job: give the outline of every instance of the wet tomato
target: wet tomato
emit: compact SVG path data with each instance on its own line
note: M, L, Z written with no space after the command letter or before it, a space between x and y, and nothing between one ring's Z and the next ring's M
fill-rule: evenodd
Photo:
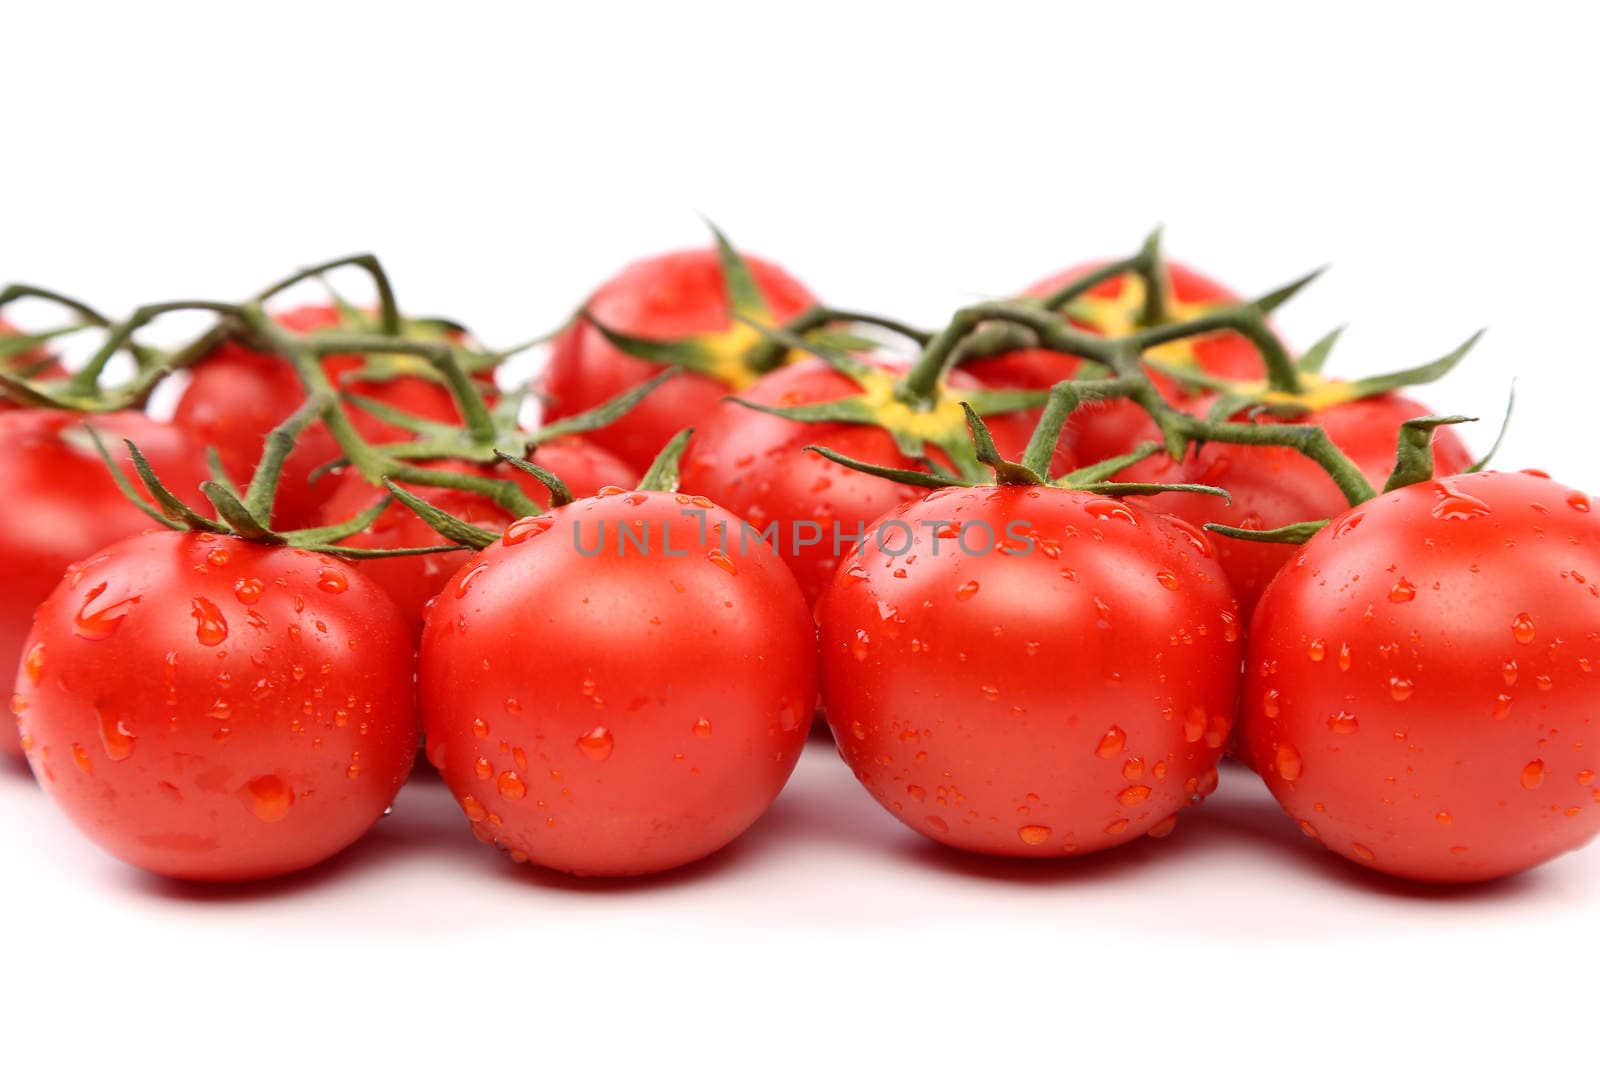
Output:
M414 649L399 611L375 585L344 563L302 551L209 535L158 531L122 541L75 567L41 607L26 646L15 702L29 764L46 791L87 836L121 860L159 874L191 880L232 881L264 878L304 869L353 843L381 816L408 774L420 738L413 688Z
M721 358L719 373L686 373L656 389L627 415L588 436L630 464L644 470L677 431L699 422L727 392L748 385L755 375L742 364L743 354L761 338L753 328L734 321L718 252L708 249L671 253L635 262L600 287L588 300L587 311L610 330L652 340L673 341L700 337L707 351ZM660 374L663 366L624 353L609 342L591 322L579 320L555 341L543 388L550 400L550 419L578 414ZM802 285L777 266L754 257L744 257L774 321L783 322L816 302Z
M804 448L808 445L823 445L855 460L904 469L922 467L902 454L888 430L870 425L801 422L731 403L722 404L699 426L682 467L684 489L716 500L761 532L774 523L771 541L792 568L809 603L814 601L828 584L838 564L871 522L896 506L926 495L926 491L846 468ZM739 394L745 400L782 407L822 402L862 393L860 385L818 360L809 360L776 370ZM1000 453L1014 460L1026 449L1038 412L1022 412L986 419ZM961 390L979 388L976 381L957 369L945 379L950 390L936 409L919 418L944 420L950 433L965 434L965 420L958 403ZM1054 460L1057 471L1070 469L1073 461L1063 448ZM948 457L932 445L928 455L948 465ZM887 397L891 384L887 378L878 391Z
M462 557L455 553L367 559L356 565L386 591L401 609L416 634L420 635L426 605L442 590L448 578L462 566ZM608 486L630 486L638 482L639 474L606 451L582 438L566 437L543 443L529 459L558 475L575 496L589 496ZM394 549L447 544L446 540L409 509L395 503L369 529L341 542L351 548ZM484 496L466 490L413 486L408 489L426 501L471 524L500 532L510 523L512 516ZM338 477L338 488L323 509L322 524L331 525L353 518L382 500L385 491L366 482L354 469L348 469ZM549 489L534 477L504 467L478 468L462 462L436 461L422 466L489 475L515 481L540 508L549 506Z
M1307 835L1348 859L1385 873L1431 882L1474 882L1516 873L1579 846L1600 832L1600 596L1600 524L1586 495L1530 473L1489 472L1423 482L1376 498L1344 514L1305 544L1261 599L1252 628L1240 739L1277 799Z
M1158 454L1119 476L1127 480L1208 484L1228 490L1232 500L1192 493L1168 493L1142 500L1146 506L1182 517L1196 526L1217 523L1249 529L1271 529L1304 521L1331 518L1350 506L1333 481L1316 462L1287 447L1207 443L1177 462ZM1391 393L1330 405L1299 420L1256 419L1261 422L1284 421L1311 422L1321 425L1335 445L1353 461L1376 487L1382 488L1395 464L1400 427L1404 421L1432 414L1426 407L1400 394ZM1218 557L1236 595L1247 623L1268 583L1297 550L1296 546L1216 538ZM1459 474L1472 464L1472 457L1458 435L1446 426L1435 432L1433 454L1438 474Z
M452 579L429 613L420 656L420 687L428 752L482 840L505 848L514 858L581 875L634 875L661 871L702 858L736 838L766 810L790 775L807 735L816 696L815 630L792 575L760 541L741 544L732 514L683 494L608 491L541 516L519 520Z
M173 419L205 446L215 447L229 476L240 487L248 483L269 433L304 404L305 393L292 367L281 358L228 341L194 368L190 383L178 403ZM365 362L357 356L331 356L323 362L327 373L343 391L371 399L422 417L444 422L458 422L457 409L447 389L423 375L420 361L410 357L386 357L393 373L379 381L357 374ZM285 529L312 524L335 489L334 479L310 480L313 472L342 454L327 427L317 422L304 431L286 462L273 518ZM340 311L332 306L312 305L277 315L277 321L287 329L308 334L340 328L345 324ZM351 405L346 409L357 429L368 442L381 443L405 439L406 433ZM418 373L403 373L408 366Z
M826 713L841 753L868 791L906 825L945 845L991 855L1041 857L1090 852L1170 831L1181 808L1216 788L1218 763L1234 719L1242 646L1234 602L1206 539L1185 524L1121 501L1063 489L984 486L938 491L880 521L860 558L845 561L818 605Z
M90 417L54 410L22 410L0 414L0 498L12 503L11 519L0 524L0 571L6 576L0 586L0 676L8 686L15 677L34 611L60 580L67 567L111 543L153 527L154 523L124 498L84 429L84 422L96 428L130 480L137 477L121 443L124 438L135 440L166 485L194 508L209 508L198 487L208 476L198 449L182 430L136 413L99 414ZM0 729L0 752L17 752L17 732Z

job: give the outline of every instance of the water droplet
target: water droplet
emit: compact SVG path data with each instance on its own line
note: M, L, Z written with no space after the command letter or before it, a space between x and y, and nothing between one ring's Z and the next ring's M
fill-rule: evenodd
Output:
M1375 859L1375 853L1368 847L1360 843L1352 843L1351 849L1362 862L1372 863Z
M1414 683L1408 679L1393 676L1390 680L1389 688L1392 699L1398 702L1403 702L1411 698L1414 691Z
M486 563L479 563L462 573L456 584L456 598L460 599L465 597L473 584L490 566Z
M1286 781L1295 781L1300 777L1303 769L1303 762L1300 754L1295 747L1287 743L1280 743L1277 747L1275 758L1275 766L1280 777Z
M216 604L204 597L195 597L191 603L191 617L196 621L196 638L202 646L212 647L220 644L228 637L228 626Z
M1240 629L1238 621L1235 615L1229 612L1221 612L1221 618L1223 629L1223 636L1226 643L1236 643L1240 636Z
M857 629L851 647L852 656L859 662L864 662L869 655L870 635L863 629Z
M1179 587L1179 581L1176 575L1172 572L1163 570L1157 573L1156 578L1161 586L1171 591L1176 591Z
M975 580L966 583L959 588L956 593L956 599L959 601L965 601L976 595L979 590L979 583Z
M320 572L317 584L319 589L330 594L341 594L348 589L348 578L344 573L330 569L325 569Z
M577 746L586 757L597 762L606 760L613 754L614 742L611 732L605 727L599 726L577 738Z
M1271 719L1276 718L1280 712L1280 693L1275 689L1269 689L1262 697L1262 712L1265 717Z
M479 756L474 763L474 773L479 780L487 781L492 778L494 773L493 766L489 759Z
M712 736L712 725L709 719L702 717L697 720L693 727L694 736L703 739L708 738Z
M1129 821L1125 818L1118 818L1107 825L1104 830L1106 834L1114 836L1125 833L1129 826Z
M1518 643L1525 645L1532 643L1535 637L1535 628L1533 622L1526 612L1518 614L1512 623L1513 636Z
M1567 504L1575 510L1582 512L1587 512L1591 510L1591 505L1588 496L1582 492L1574 491L1567 498Z
M1545 766L1543 760L1535 759L1524 766L1521 772L1520 778L1523 788L1531 790L1539 787L1545 779Z
M488 813L485 807L474 797L470 795L460 797L460 805L471 822L480 823L487 818Z
M1452 817L1448 812L1442 811L1438 811L1435 816L1436 821L1441 825L1449 825L1453 822Z
M537 535L547 531L553 524L553 517L546 514L518 518L509 525L502 536L503 543L507 546L519 545Z
M1327 720L1327 724L1330 730L1337 734L1348 735L1356 733L1359 725L1356 713L1346 710L1337 710Z
M1438 499L1432 511L1434 517L1446 520L1463 521L1490 514L1490 508L1484 501L1453 489L1441 482L1434 485Z
M102 640L114 633L122 621L140 599L135 596L101 606L91 611L108 587L107 583L100 583L92 588L82 604L72 623L72 629L75 635L91 640Z
M282 820L287 816L294 802L294 792L276 775L269 774L252 778L246 784L241 796L255 816L263 822L274 823Z
M506 771L499 776L497 783L497 789L501 796L514 800L523 798L527 791L525 784L515 771Z
M1314 662L1320 662L1324 660L1326 655L1326 643L1324 639L1319 638L1311 641L1307 649L1307 654L1310 660Z
M1085 512L1101 521L1114 520L1124 522L1137 528L1140 524L1137 514L1127 505L1117 500L1100 498L1089 502L1084 507Z
M720 549L713 549L706 554L706 559L711 562L730 575L737 575L737 567L733 559Z
M1401 578L1392 587L1389 594L1390 601L1396 603L1405 603L1414 600L1416 595L1416 587L1405 578Z
M89 774L93 773L92 763L86 750L79 742L73 742L70 747L75 763L83 773Z
M31 683L37 685L42 677L45 660L45 645L41 642L33 645L28 651L24 659L24 667L26 676Z
M260 580L252 578L242 578L234 583L234 592L236 597L242 604L253 605L260 601L264 588L263 584Z
M1320 834L1314 825L1306 820L1302 819L1298 821L1298 825L1301 831L1305 836L1314 840L1320 840Z
M136 737L114 710L101 707L98 712L99 718L99 731L103 747L107 755L111 760L119 762L128 759L132 754Z
M475 738L483 739L487 737L489 733L489 726L483 718L479 717L474 719L471 725L471 730Z
M1199 741L1205 735L1207 724L1207 716L1204 708L1197 706L1191 706L1186 712L1184 718L1184 732L1185 740L1191 743Z
M926 795L926 791L923 787L913 784L908 784L906 788L907 794L913 799L920 802L925 800Z
M1096 745L1096 753L1099 757L1108 759L1113 758L1123 752L1126 741L1126 733L1120 728L1114 725L1109 728Z
M1150 796L1152 791L1150 787L1143 785L1132 785L1122 790L1119 794L1119 801L1125 806L1137 806L1145 802Z
M1142 758L1134 757L1125 761L1122 770L1122 775L1126 781L1139 781L1144 775L1144 764Z
M1039 825L1030 825L1019 828L1018 833L1019 838L1026 844L1036 846L1044 844L1049 838L1052 832L1050 827Z
M942 834L949 832L949 827L945 820L937 815L930 815L926 817L926 824L935 831Z
M1146 836L1156 839L1161 839L1170 835L1174 831L1178 817L1175 812L1156 823L1147 831Z

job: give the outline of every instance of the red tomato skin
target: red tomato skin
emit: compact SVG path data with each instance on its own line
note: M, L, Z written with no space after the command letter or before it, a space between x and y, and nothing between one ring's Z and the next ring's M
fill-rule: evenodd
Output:
M190 383L179 400L173 419L203 444L216 448L229 477L241 488L249 482L269 434L304 404L305 392L293 368L280 357L227 342L193 369ZM313 472L342 453L325 424L308 426L285 464L274 511L275 523L285 529L311 525L336 490L335 479L310 480ZM363 364L357 356L333 356L324 360L324 369L343 391L372 399L428 419L452 424L460 419L450 392L434 382L403 375L382 381L360 380L349 376ZM275 317L280 325L295 332L309 334L340 327L340 314L333 306L313 305L290 310ZM408 434L348 404L345 409L358 433L371 444L404 440Z
M734 326L718 257L712 249L675 252L635 262L601 286L588 300L588 311L613 331L656 340L680 340L694 335L725 331ZM627 355L614 347L588 322L579 320L555 340L542 389L549 398L549 419L563 418L593 407L660 374L665 367ZM628 414L610 425L586 435L641 471L679 430L698 423L730 389L725 384L708 376L688 372L656 389ZM775 319L781 323L816 303L814 295L779 267L753 256L745 257Z
M183 431L132 412L100 414L88 417L58 410L14 410L0 416L0 499L15 502L12 520L0 524L0 559L5 577L0 584L0 675L8 684L15 676L35 609L53 590L69 566L114 542L154 527L155 523L125 500L81 426L86 421L97 429L126 476L138 483L122 439L134 439L168 487L193 507L210 511L198 487L208 476L197 449ZM0 752L20 754L16 730L0 729Z
M877 427L840 423L804 423L726 402L704 420L691 441L683 463L683 489L718 501L759 531L776 521L779 552L794 572L808 603L814 603L829 583L841 557L851 552L854 538L890 509L926 495L926 491L848 469L804 448L818 444L860 461L903 469L917 467L901 453L889 433ZM805 360L767 375L739 395L755 402L783 406L827 401L861 392L860 387L819 360ZM992 417L986 420L999 450L1009 459L1021 458L1038 411ZM802 521L821 525L821 538L816 544L798 545L793 532ZM977 382L958 370L947 379L952 388L978 388ZM1059 471L1072 468L1072 457L1063 449L1054 460ZM833 540L836 525L840 531L838 551ZM934 458L945 459L937 449L930 450Z
M1242 653L1232 595L1204 537L1180 523L1125 503L1068 490L978 487L939 491L890 515L917 531L915 544L897 556L876 542L841 567L817 608L821 636L824 706L840 752L867 790L907 826L945 845L992 856L1047 857L1098 851L1152 832L1161 837L1181 807L1215 788L1217 766L1234 717ZM1034 530L1028 555L968 554L921 524L980 521L997 532ZM905 534L896 528L888 544L905 549Z
M1217 497L1191 493L1168 493L1145 499L1145 506L1179 516L1198 528L1209 522L1260 530L1336 516L1348 509L1348 502L1322 467L1293 449L1209 443L1176 464L1161 454L1118 477L1126 479L1215 485L1230 492L1231 503ZM1382 489L1395 463L1400 425L1406 420L1431 414L1431 410L1403 395L1391 393L1327 407L1304 420L1321 424L1332 441L1357 465L1375 487ZM1248 542L1216 535L1218 558L1230 581L1247 625L1263 592L1278 571L1294 556L1298 546ZM1434 455L1437 474L1447 476L1464 472L1474 461L1460 437L1446 426L1435 433Z
M664 871L705 857L735 839L765 811L789 777L808 733L816 695L816 633L801 597L785 565L759 543L739 546L733 515L680 494L609 491L514 525L452 580L430 610L422 643L420 685L428 754L472 821L475 834L524 860L577 875L626 876ZM617 555L617 530L648 521L649 554L632 547ZM591 551L602 528L608 540L597 555L582 555L573 547L576 534ZM726 555L718 547L718 525L731 531ZM703 513L710 547L698 541Z
M1093 463L1124 454L1143 441L1153 439L1148 417L1131 401L1110 401L1084 406L1070 419L1066 439L1082 463ZM1048 388L1057 382L1077 376L1085 361L1073 356L1041 349L1031 349L966 364L963 368L992 388ZM1253 344L1237 334L1225 333L1193 341L1193 353L1199 369L1218 377L1243 380L1261 378L1265 368ZM1178 305L1234 304L1242 300L1236 293L1180 262L1167 262L1172 299ZM1077 265L1028 286L1025 295L1043 298L1105 263L1097 261ZM1128 279L1119 276L1091 289L1088 297L1113 301L1121 296ZM1186 392L1171 379L1155 371L1150 378L1169 401L1178 401ZM1095 323L1073 320L1073 325L1097 333L1105 332Z
M380 817L407 776L420 738L412 682L415 655L399 613L378 588L345 563L310 553L204 534L157 531L117 543L72 570L40 608L18 678L19 720L32 769L45 790L87 837L128 864L165 876L195 881L243 881L273 877L307 868L353 843Z
M1307 543L1265 592L1251 629L1240 741L1279 802L1307 835L1356 863L1402 878L1441 883L1486 881L1524 870L1584 844L1600 832L1600 675L1600 531L1586 495L1535 475L1489 472L1425 482L1384 495L1349 511Z
M426 607L463 563L459 552L362 560L355 564L396 602L417 637L421 634ZM576 496L591 496L605 486L630 486L638 483L639 475L613 455L579 437L562 437L541 445L532 459L559 476ZM348 547L365 549L396 549L449 543L409 509L396 502L367 530L341 542ZM414 486L409 491L464 521L496 531L504 530L513 517L485 497L471 491ZM337 478L338 488L323 510L322 523L330 525L352 518L381 500L386 491L369 485L354 469L347 469ZM476 471L516 482L541 509L549 505L549 490L535 478L503 467ZM427 462L422 466L469 471L476 470L469 464L457 462Z

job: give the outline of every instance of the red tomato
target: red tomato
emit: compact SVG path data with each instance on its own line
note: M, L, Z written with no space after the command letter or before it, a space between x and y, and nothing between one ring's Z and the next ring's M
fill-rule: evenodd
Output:
M455 553L381 558L360 561L358 566L384 589L398 605L416 635L420 635L426 607L463 563ZM611 454L581 438L565 437L542 444L531 459L559 476L576 496L591 496L605 486L630 486L638 483L639 475ZM395 503L366 531L345 540L342 544L361 549L393 549L449 543L411 510ZM466 522L499 532L510 523L512 516L481 495L463 490L410 486L409 491ZM338 478L338 488L324 508L321 524L330 525L352 518L379 502L386 490L371 486L352 468ZM515 481L538 506L549 507L549 490L534 477L503 467L475 471ZM465 463L440 461L423 465L472 473L475 468Z
M842 755L871 794L906 825L945 845L992 855L1041 857L1097 851L1143 835L1168 834L1180 808L1215 789L1219 761L1233 721L1240 671L1239 625L1233 599L1207 540L1184 523L1117 500L1064 489L983 486L939 491L884 518L862 556L843 565L819 603L825 708Z
M727 381L697 373L682 374L654 391L626 416L588 436L627 462L644 470L674 434L704 417L731 390L749 383L750 373L737 364L737 356L760 338L753 329L733 321L717 252L709 249L671 253L635 262L599 288L586 305L593 317L613 331L654 340L679 340L698 335L721 334L731 357ZM625 354L609 343L591 323L579 320L555 341L543 388L550 400L550 420L578 414L660 374L663 366ZM803 286L778 267L760 259L745 257L777 323L790 318L817 302Z
M1198 527L1211 522L1251 529L1267 529L1339 515L1350 505L1321 466L1291 448L1207 443L1176 464L1162 454L1145 461L1123 478L1213 485L1230 491L1231 504L1221 498L1193 493L1171 493L1145 499L1146 506L1182 517ZM1378 489L1384 485L1395 464L1400 425L1407 420L1432 414L1427 408L1403 395L1391 393L1328 406L1299 421L1317 423ZM1252 542L1216 537L1218 558L1237 596L1246 625L1268 583L1296 552L1298 546ZM1446 426L1435 433L1433 453L1438 474L1462 473L1474 460L1458 436Z
M735 839L765 811L787 780L805 742L817 695L814 627L791 575L771 551L755 541L741 546L732 514L686 496L617 490L518 522L452 580L429 612L421 653L420 686L428 754L460 802L480 839L506 848L514 858L581 875L634 875L661 871L700 859Z
M1108 401L1083 407L1071 419L1066 438L1081 462L1093 463L1124 454L1149 437L1149 418L1130 401ZM1255 347L1240 335L1230 332L1172 342L1149 351L1147 358L1229 379L1250 380L1262 377L1265 368ZM964 368L990 387L1045 388L1078 375L1085 362L1075 356L1039 349L1031 349L966 364ZM1095 286L1076 306L1087 310L1086 316L1069 320L1076 326L1109 337L1121 337L1140 329L1137 316L1143 306L1144 286L1137 276L1121 276ZM1167 263L1170 285L1169 316L1174 321L1186 321L1242 300L1237 294L1179 262ZM1094 262L1075 266L1029 286L1025 295L1045 297L1104 263ZM1152 379L1169 400L1178 401L1186 392L1170 379L1154 372Z
M296 411L305 400L305 393L293 368L276 355L256 352L229 341L194 368L191 381L179 402L173 418L203 444L215 447L230 478L241 487L247 484L260 457L267 435ZM310 525L336 488L333 478L311 483L311 472L342 455L328 428L319 423L308 428L286 462L275 507L275 522L286 529ZM352 376L364 363L358 356L333 356L323 362L327 373L342 389L436 421L455 422L460 418L448 390L430 380L402 373L383 381L369 381ZM308 306L276 316L279 324L298 333L314 333L341 327L340 311L332 306ZM358 409L346 408L357 430L370 443L404 440L406 433Z
M85 421L97 429L129 478L138 481L121 441L133 438L167 486L193 507L210 509L198 487L208 476L197 449L184 431L133 412L84 416L56 410L20 410L0 414L0 499L12 502L11 520L0 524L0 569L6 577L0 584L0 676L9 684L14 677L34 611L60 580L67 567L107 545L153 527L155 523L125 500L82 426ZM14 730L0 731L0 751L17 753L17 736Z
M1588 496L1529 473L1488 472L1421 483L1379 497L1348 512L1308 542L1268 589L1252 627L1241 740L1279 802L1305 833L1346 858L1399 877L1435 882L1476 882L1519 872L1583 844L1600 832L1600 675L1600 530Z
M776 522L775 547L792 568L809 603L814 602L828 584L840 560L870 523L897 505L927 495L925 491L845 468L803 447L817 444L864 462L904 469L919 467L901 453L888 432L878 427L840 423L803 423L730 403L721 405L700 425L683 463L683 489L714 499L760 530ZM739 395L767 405L790 406L831 400L862 392L860 386L818 360L806 360L768 374ZM1020 459L1039 415L1036 410L986 419L998 449L1008 458ZM954 390L978 388L978 384L958 369L946 379ZM949 400L957 432L965 433L964 418ZM1062 450L1055 460L1058 469L1071 469L1072 459ZM948 464L948 456L931 447L930 456Z
M348 565L310 553L209 535L160 531L120 542L73 569L39 610L18 680L19 722L33 772L52 798L89 838L121 860L158 874L202 881L240 881L271 877L310 867L354 842L381 816L408 774L420 738L412 682L415 656L403 620L383 592Z

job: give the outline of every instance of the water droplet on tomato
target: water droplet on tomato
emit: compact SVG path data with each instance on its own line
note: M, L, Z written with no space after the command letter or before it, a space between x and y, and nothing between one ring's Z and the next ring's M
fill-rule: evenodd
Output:
M492 778L494 773L493 766L489 759L479 756L474 763L474 773L479 780L487 781Z
M1036 846L1044 844L1049 838L1052 832L1050 827L1039 825L1029 825L1018 828L1018 837L1027 845Z
M1161 839L1167 837L1174 831L1178 818L1175 812L1156 823L1146 832L1146 836L1155 839Z
M526 785L515 771L506 771L499 776L497 783L497 789L501 796L514 800L523 798L527 793Z
M1351 848L1358 858L1364 862L1369 863L1375 861L1375 854L1370 848L1363 844L1359 843L1352 843Z
M553 524L553 517L546 514L518 518L509 525L502 536L503 543L507 546L519 545L532 538L549 530Z
M1128 828L1130 824L1128 819L1124 818L1118 818L1107 825L1104 830L1106 834L1114 836L1124 833Z
M1390 679L1389 689L1391 698L1397 702L1403 702L1411 698L1414 691L1414 683L1409 679L1394 677Z
M93 774L92 763L84 746L77 742L72 742L70 747L75 763L84 774Z
M1275 689L1269 689L1264 694L1262 700L1262 713L1269 719L1276 718L1280 712L1280 693Z
M344 573L334 570L326 569L320 572L317 584L319 589L325 592L336 595L345 592L348 588L348 578Z
M246 605L255 605L260 599L264 589L263 583L259 579L249 578L242 578L234 583L234 592L237 600Z
M1125 806L1137 806L1145 802L1153 792L1149 786L1141 785L1133 785L1127 787L1120 792L1118 797L1120 802Z
M938 815L930 815L926 817L926 822L929 827L935 831L942 834L949 832L949 827L946 821Z
M128 759L132 754L136 737L114 710L101 707L98 711L99 723L99 731L103 747L107 755L111 760L119 762Z
M37 685L42 677L45 661L45 645L41 642L33 645L28 651L24 659L24 668L26 676L31 683Z
M1415 599L1416 591L1415 586L1405 578L1401 578L1392 587L1389 594L1390 601L1396 603L1406 603Z
M488 812L481 802L471 795L465 795L460 798L460 804L464 812L472 823L480 823L487 818Z
M1114 520L1123 522L1135 527L1140 525L1139 518L1132 508L1122 502L1111 499L1096 499L1085 504L1084 509L1088 514L1101 521Z
M1308 658L1313 662L1320 662L1324 660L1326 655L1326 643L1324 639L1318 638L1311 641L1307 649Z
M1144 771L1144 764L1142 758L1134 757L1125 761L1122 770L1122 775L1126 781L1137 781L1143 777Z
M1235 615L1229 612L1222 612L1221 617L1224 641L1228 643L1236 643L1240 636L1240 629L1238 621Z
M1301 776L1303 769L1303 763L1301 755L1293 745L1286 743L1280 743L1277 747L1275 758L1275 766L1280 777L1286 781L1295 781Z
M865 661L869 655L870 637L864 629L857 629L851 647L852 656L859 662Z
M1529 645L1535 638L1535 628L1530 616L1526 612L1518 614L1512 623L1512 632L1515 639L1519 644Z
M1156 577L1158 582L1162 587L1171 591L1176 591L1179 587L1179 578L1172 572L1163 570L1157 573Z
M1525 765L1521 772L1520 778L1523 789L1531 790L1537 788L1543 783L1545 776L1545 766L1543 760L1535 759Z
M979 590L979 583L975 580L966 583L959 588L956 593L956 599L959 601L965 601L976 595Z
M483 739L487 737L489 733L489 726L483 718L479 717L474 719L471 725L471 730L475 738Z
M607 760L613 754L614 742L611 732L606 727L598 726L577 738L577 746L586 757L597 762Z
M200 644L207 647L214 647L222 643L228 636L228 626L216 604L204 597L197 597L192 600L190 613L196 624L196 637Z
M1126 733L1120 728L1114 725L1109 728L1096 745L1096 753L1099 757L1108 759L1113 758L1123 752L1126 741Z
M1359 725L1356 713L1346 710L1337 710L1327 720L1328 727L1335 733L1345 735L1355 734Z
M1588 496L1581 492L1575 491L1567 497L1567 504L1575 510L1582 512L1587 512L1591 510L1591 505Z
M1438 498L1432 511L1434 517L1446 520L1463 521L1490 514L1491 509L1484 501L1465 493L1457 491L1444 483L1435 483L1435 490Z
M1185 740L1191 743L1199 741L1205 735L1207 724L1207 716L1204 708L1197 706L1192 706L1185 712L1184 721L1184 732Z
M693 734L698 738L704 739L712 736L712 725L709 719L702 717L695 722L693 729Z
M490 568L488 563L479 563L462 573L456 584L456 598L460 599L466 596L472 585L480 576Z
M98 601L108 588L107 583L101 583L91 589L73 620L72 629L75 635L91 640L103 640L115 632L122 621L140 599L136 596L96 607Z
M278 775L269 774L249 779L242 792L242 797L253 814L263 822L272 823L279 822L287 816L294 802L294 793Z

